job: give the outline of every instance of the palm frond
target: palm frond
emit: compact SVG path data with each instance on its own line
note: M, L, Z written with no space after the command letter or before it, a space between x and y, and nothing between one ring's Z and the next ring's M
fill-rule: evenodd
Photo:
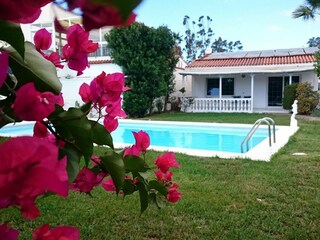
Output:
M305 20L313 19L315 18L315 14L316 8L311 8L307 6L302 5L300 6L292 13L292 17L295 18L301 18L301 17Z

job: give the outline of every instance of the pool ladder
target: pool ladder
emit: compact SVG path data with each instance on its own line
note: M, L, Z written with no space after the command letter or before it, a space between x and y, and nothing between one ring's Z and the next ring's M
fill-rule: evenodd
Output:
M241 144L241 153L243 153L243 146L245 142L246 144L246 148L248 152L249 150L249 145L248 143L251 138L261 124L262 123L266 123L268 126L269 145L271 148L271 128L270 126L272 123L273 127L273 140L274 144L276 142L275 127L275 123L273 119L269 117L266 117L259 119L255 122L253 126L244 139Z

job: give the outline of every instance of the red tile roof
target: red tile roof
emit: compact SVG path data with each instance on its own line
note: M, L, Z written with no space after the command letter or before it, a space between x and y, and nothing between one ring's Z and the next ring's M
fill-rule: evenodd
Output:
M279 56L266 56L248 57L244 55L240 57L232 56L228 57L228 54L221 53L217 54L213 53L214 54L209 54L201 58L194 61L187 66L187 68L192 68L221 67L244 66L270 65L298 64L307 63L315 63L315 58L313 53L309 53L293 55Z

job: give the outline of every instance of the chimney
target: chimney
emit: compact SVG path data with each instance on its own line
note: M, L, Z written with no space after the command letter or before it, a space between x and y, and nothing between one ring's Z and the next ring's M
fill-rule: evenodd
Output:
M212 48L207 48L205 51L205 55L211 54L212 52Z

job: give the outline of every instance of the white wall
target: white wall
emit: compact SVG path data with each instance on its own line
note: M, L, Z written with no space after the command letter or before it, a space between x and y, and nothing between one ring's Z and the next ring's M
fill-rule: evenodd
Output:
M193 76L192 81L192 97L198 98L202 98L207 97L206 94L207 82L206 77L202 76Z
M242 76L234 77L234 94L235 96L239 96L243 97L246 96L250 96L251 94L251 79L250 75L245 74L242 78Z
M300 82L309 82L313 87L315 92L316 91L318 90L318 83L319 79L313 71L307 71L309 72L305 72L301 74L301 77L302 81Z
M121 68L118 65L110 63L106 63L104 64L92 64L89 68L85 70L83 75L77 77L75 72L67 68L59 71L59 77L62 84L62 91L65 102L65 108L74 107L77 100L81 105L83 103L79 94L78 94L80 86L84 83L90 84L93 79L104 71L108 74L109 73L122 72Z
M266 108L268 105L268 76L266 75L255 75L254 78L254 85L253 104L253 108Z

